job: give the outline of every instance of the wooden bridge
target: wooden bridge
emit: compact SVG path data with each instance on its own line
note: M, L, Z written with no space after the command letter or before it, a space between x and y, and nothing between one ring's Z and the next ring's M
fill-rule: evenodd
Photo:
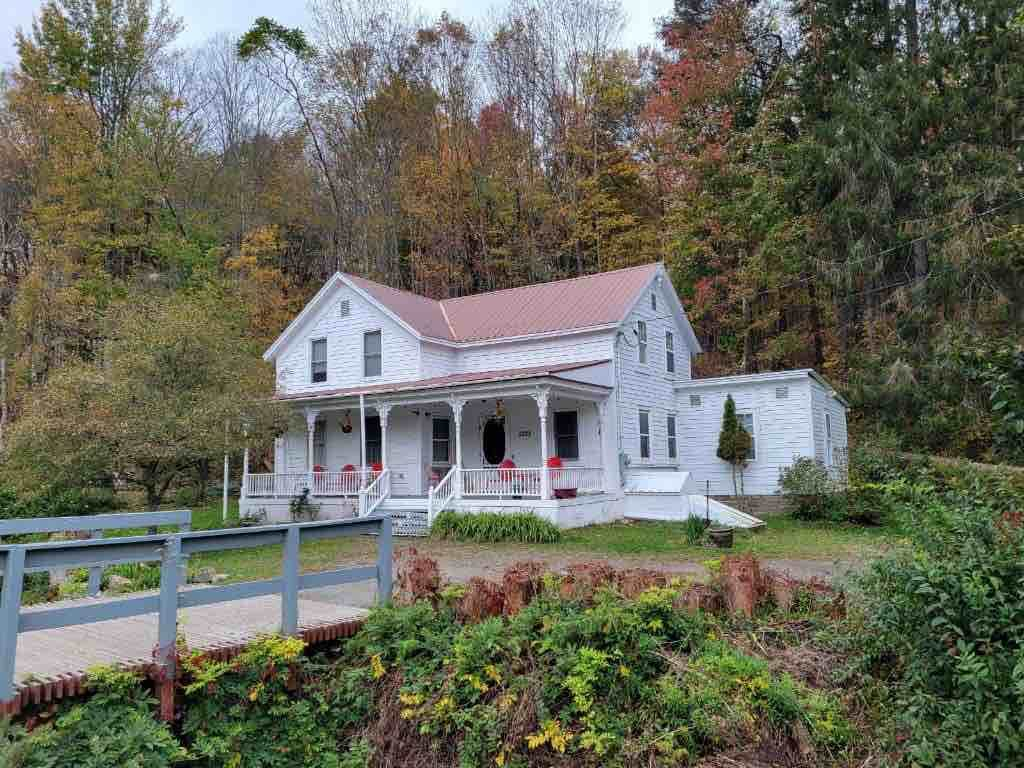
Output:
M223 659L236 653L257 636L275 632L299 636L311 644L353 635L362 622L371 601L391 598L391 520L385 516L357 519L106 539L0 546L0 572L4 577L0 598L0 714L16 714L26 706L44 703L80 693L87 668L104 663L150 672L161 681L161 715L172 717L176 637L182 632L189 647ZM20 606L24 573L52 568L94 567L102 564L159 561L161 566L160 590L112 598L97 597L24 607ZM181 559L193 553L271 545L283 546L283 574L280 578L213 586L185 586ZM378 562L369 566L299 574L299 552L302 542L359 534L378 535ZM370 581L376 589L345 587Z

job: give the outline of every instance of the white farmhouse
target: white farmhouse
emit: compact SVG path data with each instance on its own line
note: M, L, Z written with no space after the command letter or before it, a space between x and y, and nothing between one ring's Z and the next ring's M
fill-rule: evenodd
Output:
M693 511L744 526L760 522L703 496L733 494L731 467L715 456L724 400L731 393L742 421L753 435L754 454L743 475L746 494L775 494L780 470L799 456L815 456L828 466L837 466L846 450L846 403L820 375L807 370L692 380L691 359L702 350L662 264L652 264L584 277L438 301L339 272L332 277L264 354L276 364L277 398L294 406L294 425L275 444L274 473L244 475L241 514L266 514L269 521L288 518L288 501L307 487L323 518L390 512L406 533L421 530L441 509L505 511L530 510L566 527L632 517L685 517Z

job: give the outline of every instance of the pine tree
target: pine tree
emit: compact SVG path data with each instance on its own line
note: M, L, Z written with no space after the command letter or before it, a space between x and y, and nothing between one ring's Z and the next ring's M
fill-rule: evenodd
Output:
M722 426L719 437L717 456L731 465L735 494L740 495L742 475L742 469L746 464L752 444L751 436L741 425L737 417L735 403L731 395L727 395L724 407Z

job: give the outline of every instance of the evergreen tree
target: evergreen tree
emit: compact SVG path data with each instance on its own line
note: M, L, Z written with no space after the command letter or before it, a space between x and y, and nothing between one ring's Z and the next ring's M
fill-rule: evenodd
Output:
M750 435L741 425L736 413L735 403L731 395L727 395L724 407L722 424L717 451L717 456L731 465L735 493L740 496L742 485L742 469L746 464L752 445L752 440Z

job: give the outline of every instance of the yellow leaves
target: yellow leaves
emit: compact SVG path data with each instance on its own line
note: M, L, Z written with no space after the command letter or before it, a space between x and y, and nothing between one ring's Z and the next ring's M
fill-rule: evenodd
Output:
M500 672L494 664L487 664L484 669L485 675L495 683L495 684L500 685L502 681L502 677Z
M371 671L374 679L377 680L381 679L386 673L386 669L382 661L380 654L374 654L371 658Z
M499 711L505 713L518 701L518 697L514 692L509 692L498 697L496 704Z
M500 768L505 765L505 751L503 750L496 755L494 760L496 765Z
M554 750L563 755L574 736L571 732L564 730L560 722L552 718L543 723L541 731L527 737L527 745L531 750L547 744Z
M399 702L408 706L417 706L423 702L423 695L416 693L403 693L405 692L399 694Z
M491 689L478 675L468 674L463 674L460 679L467 683L472 687L481 693L486 693Z
M620 677L624 678L629 678L632 674L631 670L625 664L620 664L618 668L618 673Z
M436 702L433 708L434 715L440 718L443 718L451 715L455 710L455 700L450 696L444 696Z
M257 683L249 692L248 696L249 702L253 702L257 701L265 687L264 682Z

